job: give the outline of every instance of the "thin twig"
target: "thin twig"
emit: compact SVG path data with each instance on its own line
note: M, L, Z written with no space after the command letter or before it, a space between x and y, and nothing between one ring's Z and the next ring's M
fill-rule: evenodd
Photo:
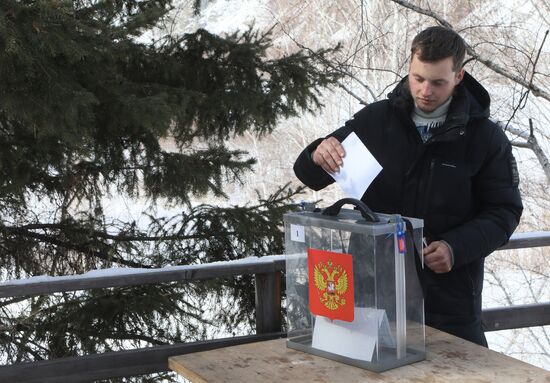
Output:
M376 96L373 90L365 83L356 76L350 72L340 67L335 66L335 65L325 58L319 55L314 51L310 48L299 42L288 32L282 24L280 24L281 29L286 36L290 39L301 49L308 51L311 55L315 57L322 63L331 69L358 82L362 86L369 92L374 101L376 100ZM350 90L344 85L339 81L337 85L353 97L358 100L360 104L368 105L368 102Z
M509 72L493 62L477 54L471 46L467 44L467 51L469 55L477 60L493 71L526 88L528 88L535 97L541 97L549 101L550 101L550 94L534 84L531 84L525 80ZM452 25L444 19L432 11L419 7L404 0L390 0L404 7L412 10L418 13L423 14L436 20L441 25L454 30Z
M532 70L529 82L529 85L526 90L522 95L517 105L514 109L512 114L508 120L504 129L506 131L510 123L515 116L518 110L524 108L526 104L533 82L536 71L536 66L538 62L539 58L549 32L547 29L544 36L534 61L532 65Z

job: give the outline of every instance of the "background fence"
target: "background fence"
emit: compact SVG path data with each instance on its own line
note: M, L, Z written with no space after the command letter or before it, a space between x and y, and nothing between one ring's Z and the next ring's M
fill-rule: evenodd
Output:
M260 258L239 260L230 262L146 270L140 270L138 274L130 268L116 275L103 275L99 273L85 274L77 276L31 279L27 281L14 281L0 285L0 298L43 295L60 292L183 281L191 281L243 275L255 275L256 335L245 336L161 346L75 357L62 358L46 361L28 362L0 367L0 382L19 382L23 383L40 382L88 382L94 380L146 374L168 370L168 358L172 356L246 343L283 337L285 333L281 332L281 280L285 267L285 259L282 254ZM537 326L550 325L550 302L546 303L487 309L483 311L483 321L487 331L492 331ZM550 246L550 232L515 233L508 244L498 250Z

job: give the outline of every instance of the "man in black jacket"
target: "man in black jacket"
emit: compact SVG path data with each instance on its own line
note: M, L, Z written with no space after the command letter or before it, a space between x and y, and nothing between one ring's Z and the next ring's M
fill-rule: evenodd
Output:
M506 243L518 224L523 208L518 188L519 178L510 143L503 131L489 119L490 98L486 90L462 68L465 52L465 42L452 30L440 27L430 27L417 35L412 43L409 73L383 101L373 103L361 110L341 128L325 138L314 141L299 156L294 166L297 177L305 184L318 191L335 181L328 173L337 172L345 155L341 142L353 131L384 168L363 195L362 199L373 211L422 218L428 245L424 248L425 314L426 324L487 347L481 321L481 298L485 256Z

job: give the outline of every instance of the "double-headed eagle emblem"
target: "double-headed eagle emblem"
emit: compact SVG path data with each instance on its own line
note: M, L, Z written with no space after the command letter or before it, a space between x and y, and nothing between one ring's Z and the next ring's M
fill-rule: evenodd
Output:
M315 286L321 293L319 297L322 303L330 310L337 310L340 306L344 306L346 304L346 300L343 296L348 289L348 278L346 270L340 265L334 265L332 261L325 262L327 263L321 262L317 263L314 268L314 282Z

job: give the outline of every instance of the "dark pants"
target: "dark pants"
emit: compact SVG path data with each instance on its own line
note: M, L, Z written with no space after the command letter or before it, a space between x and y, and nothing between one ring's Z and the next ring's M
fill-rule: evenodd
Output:
M437 329L451 334L484 347L488 347L487 340L486 340L482 326L481 319L475 321L467 324L456 324L442 323L437 320L438 315L431 315L426 312L426 325L433 327Z

